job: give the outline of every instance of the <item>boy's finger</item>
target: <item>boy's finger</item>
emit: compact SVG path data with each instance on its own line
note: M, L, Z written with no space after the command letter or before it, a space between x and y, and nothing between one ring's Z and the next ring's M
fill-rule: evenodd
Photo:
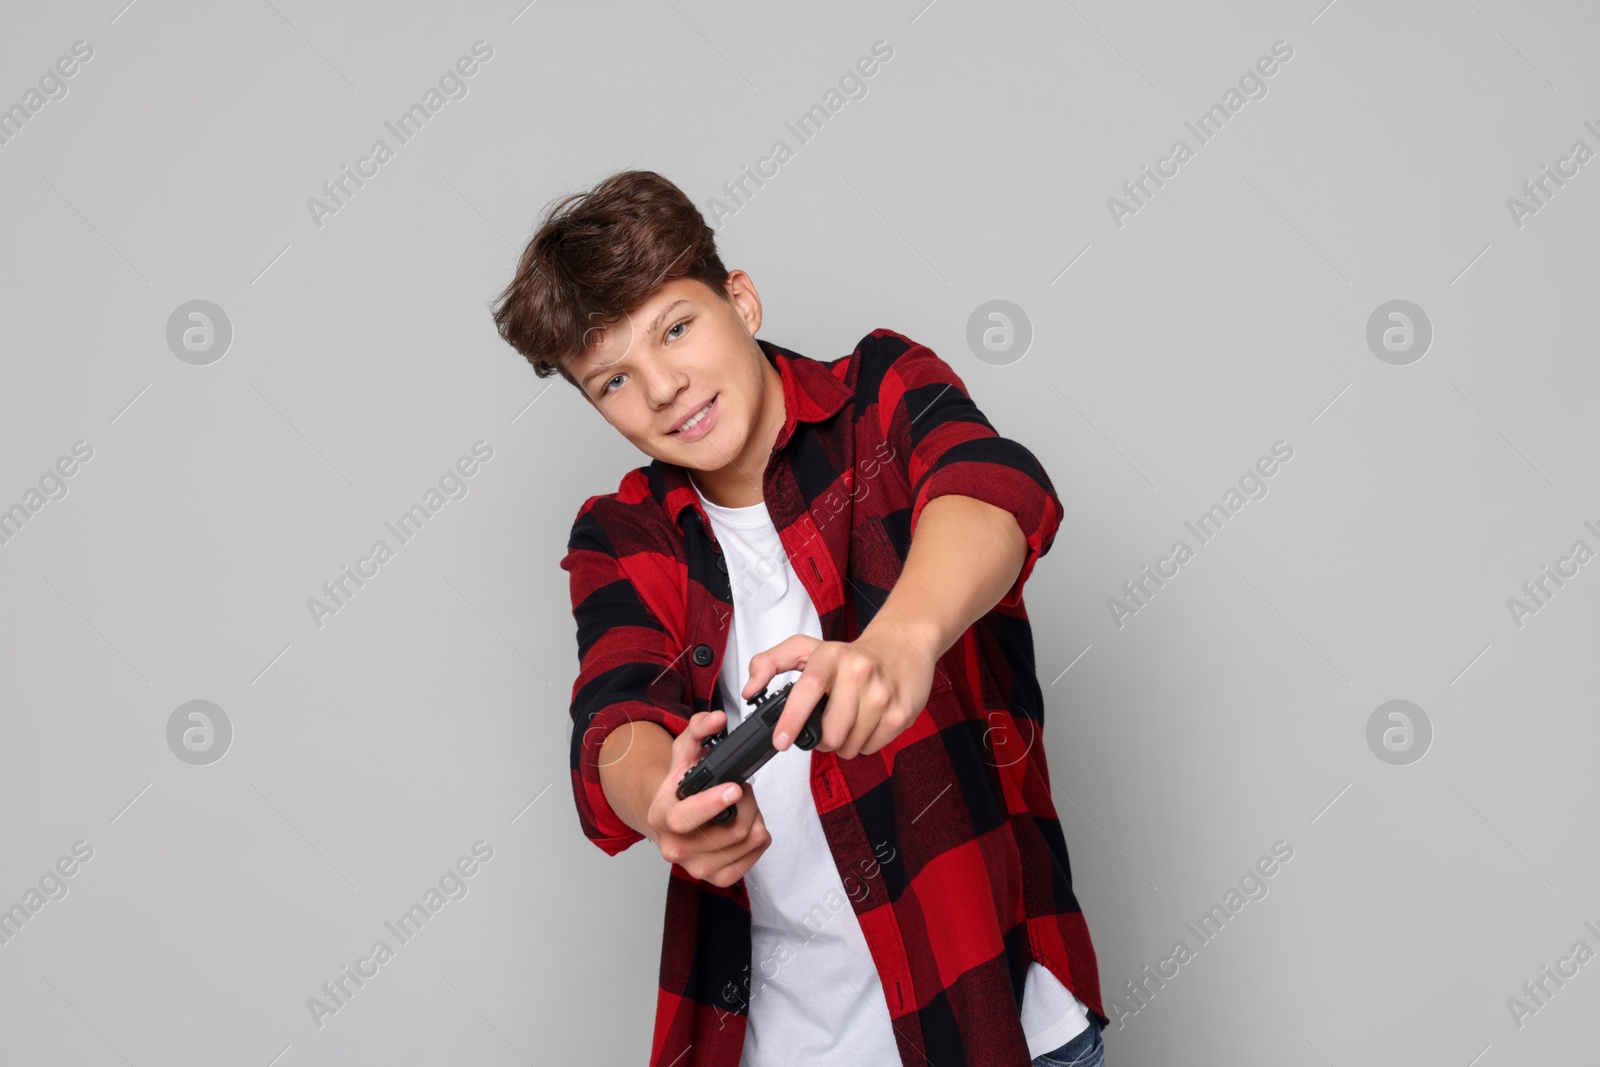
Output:
M743 790L736 784L730 783L706 790L677 802L675 814L684 820L684 829L675 832L687 834L698 828L704 828L715 816L728 807L737 804Z
M710 711L697 712L690 717L687 728L679 735L680 740L686 736L698 747L698 743L719 731L726 720L726 713L714 710Z
M704 739L718 732L726 720L725 713L714 711L697 713L690 718L688 726L672 741L672 765L668 775L675 789L678 780L688 768L699 762L706 750L703 745Z
M698 836L706 848L717 853L730 863L739 861L753 849L765 848L771 839L770 831L756 832L763 822L754 785L746 782L742 787L737 802L724 810L731 810L734 816L725 823L708 822L699 827Z
M749 665L750 669L746 684L741 692L741 698L747 701L767 686L778 673L792 668L781 666L772 654L776 649L758 654L752 658Z
M822 642L810 635L794 634L772 647L756 654L751 658L749 678L740 695L746 699L767 686L776 675L791 670L804 668L812 650Z
M816 705L826 696L830 697L830 709L833 702L830 694L825 691L828 684L820 676L820 672L803 672L794 682L774 730L773 745L776 750L783 751L790 745L809 719ZM824 709L824 715L829 714L829 709Z
M858 706L857 713L846 738L837 751L840 757L846 759L853 758L862 753L864 745L877 731L881 723L881 716L869 720L863 709Z

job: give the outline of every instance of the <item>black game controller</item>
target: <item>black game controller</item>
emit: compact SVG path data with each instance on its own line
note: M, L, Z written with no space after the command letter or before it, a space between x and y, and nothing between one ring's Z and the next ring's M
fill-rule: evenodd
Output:
M732 783L741 785L775 754L772 736L793 684L789 682L770 696L764 688L745 702L754 706L732 733L722 737L714 735L703 740L701 745L709 750L697 763L686 771L675 793L680 800L717 786ZM821 740L821 720L828 699L825 693L818 701L807 721L793 740L793 744L803 750L811 750ZM736 805L731 805L713 817L713 822L724 824L736 816Z

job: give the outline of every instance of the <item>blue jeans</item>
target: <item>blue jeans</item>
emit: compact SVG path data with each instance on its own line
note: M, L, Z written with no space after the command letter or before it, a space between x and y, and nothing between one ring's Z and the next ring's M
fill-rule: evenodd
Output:
M1104 1048L1099 1026L1091 1016L1088 1027L1059 1048L1041 1055L1032 1061L1033 1067L1104 1067Z

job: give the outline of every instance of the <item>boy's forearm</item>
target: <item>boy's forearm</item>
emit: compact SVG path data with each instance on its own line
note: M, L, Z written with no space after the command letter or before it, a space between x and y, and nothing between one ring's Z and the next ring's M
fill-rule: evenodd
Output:
M612 731L601 747L599 760L601 785L607 800L618 817L637 832L653 840L645 820L658 789L671 767L672 735L656 722L628 722Z
M921 511L903 570L888 598L863 633L883 630L909 641L931 662L943 654L971 624L994 607L1019 575L1027 553L1027 539L1015 517L1004 509L972 497L948 494L929 501Z

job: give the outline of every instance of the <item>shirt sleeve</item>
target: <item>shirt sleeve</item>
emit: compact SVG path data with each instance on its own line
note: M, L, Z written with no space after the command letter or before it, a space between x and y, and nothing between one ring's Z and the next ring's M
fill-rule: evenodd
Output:
M683 652L629 577L594 511L587 502L575 523L561 567L569 573L580 669L572 687L570 711L574 725L570 757L572 784L581 827L586 836L609 855L615 855L644 838L613 810L603 791L600 776L600 748L613 731L627 722L656 722L675 737L686 728L691 714L688 677L677 667Z
M950 493L975 498L1011 512L1026 537L1026 556L1016 580L997 604L1013 608L1020 603L1023 587L1038 559L1050 549L1065 512L1049 478L1035 456L1020 443L1000 436L972 399L960 376L930 349L890 331L876 331L876 359L885 364L873 374L878 383L876 410L882 432L899 462L905 464L913 494L910 528L913 538L922 509L934 498Z

